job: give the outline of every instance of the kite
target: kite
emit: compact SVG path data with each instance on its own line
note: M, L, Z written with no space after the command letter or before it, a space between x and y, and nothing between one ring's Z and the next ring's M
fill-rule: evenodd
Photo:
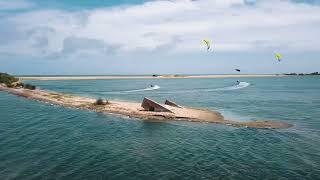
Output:
M208 52L211 46L211 42L209 40L205 39L204 38L203 43L207 46L207 50Z
M241 72L241 70L239 69L234 69L238 72Z
M276 59L280 62L282 59L282 55L278 53L275 53L275 55Z

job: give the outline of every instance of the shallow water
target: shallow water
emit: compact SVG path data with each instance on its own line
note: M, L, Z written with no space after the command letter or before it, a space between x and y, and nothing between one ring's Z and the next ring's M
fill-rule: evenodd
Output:
M227 179L275 179L279 178L298 179L320 179L320 77L279 77L277 78L170 79L108 80L38 81L28 81L43 89L47 89L67 93L90 97L100 97L117 100L141 101L144 96L149 97L161 102L168 98L180 104L189 106L220 110L227 118L247 121L259 119L271 119L283 121L294 124L293 128L278 130L262 130L230 127L221 125L201 123L177 122L145 122L115 115L102 114L50 105L13 96L0 91L0 179L202 179L212 179L216 178ZM236 80L251 84L243 88L230 90L225 87L233 87ZM159 85L159 89L144 91L131 91L147 88L151 85Z

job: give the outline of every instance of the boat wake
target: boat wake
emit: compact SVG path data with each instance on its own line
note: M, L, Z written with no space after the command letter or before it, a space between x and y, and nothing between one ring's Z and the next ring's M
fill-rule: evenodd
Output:
M231 86L220 88L212 89L208 91L227 91L240 89L245 88L251 85L249 84L251 83L245 82L240 82L239 84Z
M125 91L120 91L123 93L137 92L146 91L150 91L155 90L160 88L160 86L156 85L152 86L154 87L150 87L142 89L133 90Z
M224 87L212 89L200 89L184 90L178 90L174 91L162 92L163 93L173 93L171 92L178 93L183 93L200 92L206 92L223 91L230 91L237 90L248 87L249 85L250 87L250 83L246 82L240 82L240 83L235 85Z
M155 90L160 89L160 86L156 85L152 86L154 87L150 87L142 89L137 89L124 91L112 92L105 92L103 93L112 94L118 94L127 93L140 92L147 91L151 91Z
M245 88L251 85L247 82L238 82L240 83L235 85L224 87L212 89L199 89L187 90L183 90L173 91L176 93L180 93L197 92L204 92L221 91L229 91L241 89ZM104 92L102 93L109 94L122 94L131 93L147 91L151 91L155 90L160 89L160 86L156 85L152 86L154 87L149 87L142 89L137 89L124 91L110 92ZM164 93L169 93L170 91L168 92L161 92Z

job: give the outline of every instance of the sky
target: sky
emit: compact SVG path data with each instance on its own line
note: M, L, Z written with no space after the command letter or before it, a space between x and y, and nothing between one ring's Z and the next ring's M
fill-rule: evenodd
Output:
M0 0L0 72L6 72L19 75L79 75L112 74L235 74L235 68L241 69L242 74L304 72L311 72L320 71L320 1L316 0L153 0L67 0L63 1L41 0ZM207 52L205 45L201 42L204 38L212 41L211 51ZM279 63L275 58L274 52L283 54L283 60Z

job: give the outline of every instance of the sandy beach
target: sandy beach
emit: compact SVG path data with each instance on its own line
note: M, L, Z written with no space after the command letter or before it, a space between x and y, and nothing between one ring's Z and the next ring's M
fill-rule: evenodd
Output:
M202 109L198 109L187 107L182 106L182 108L174 107L167 105L161 104L172 112L161 112L147 111L142 108L140 103L127 102L119 101L109 101L109 103L105 105L95 105L95 99L65 94L43 90L31 90L19 88L10 88L0 85L0 90L5 91L12 94L30 99L36 100L54 105L60 105L66 107L88 110L105 113L111 113L128 116L128 117L141 119L143 120L178 121L188 121L201 122L222 124L232 126L242 127L263 128L287 128L292 126L288 123L282 122L278 122L265 120L244 122L232 120L225 120L222 114L216 111Z
M227 74L223 75L163 75L151 76L153 75L145 76L16 76L22 80L97 80L102 79L100 80L107 79L144 79L165 78L235 78L256 77L282 77L286 75L266 74Z

